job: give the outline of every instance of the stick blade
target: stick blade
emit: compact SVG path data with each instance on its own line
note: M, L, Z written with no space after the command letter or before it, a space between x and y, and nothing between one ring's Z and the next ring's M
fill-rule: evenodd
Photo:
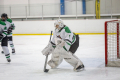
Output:
M48 72L49 70L50 69L45 69L44 72Z

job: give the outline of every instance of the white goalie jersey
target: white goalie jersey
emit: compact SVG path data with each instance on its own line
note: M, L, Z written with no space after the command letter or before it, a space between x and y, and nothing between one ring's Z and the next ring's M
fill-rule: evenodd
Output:
M63 27L59 30L60 29L55 29L54 34L53 32L53 37L51 42L54 48L56 46L55 42L55 38L57 38L61 39L65 41L65 45L63 47L66 51L70 51L69 50L72 44L76 41L76 37L75 36L71 31L69 28L70 27L65 26Z

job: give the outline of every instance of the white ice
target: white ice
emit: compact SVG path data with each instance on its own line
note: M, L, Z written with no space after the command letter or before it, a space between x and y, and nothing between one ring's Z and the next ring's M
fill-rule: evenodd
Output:
M43 70L45 60L45 56L42 55L41 51L47 44L49 40L49 36L14 36L14 42L16 51L16 55L11 55L12 62L10 63L7 62L5 56L2 54L0 54L0 80L120 80L120 68L112 67L105 67L105 61L104 42L104 35L80 35L80 46L76 53L75 54L81 59L85 66L85 70L80 72L75 72L73 71L73 67L66 62L64 60L62 63L57 69L50 69L50 67L48 65L47 68L51 70L47 73L44 73ZM11 49L9 46L10 52L11 54ZM0 51L2 50L0 47ZM50 55L49 58L50 60Z

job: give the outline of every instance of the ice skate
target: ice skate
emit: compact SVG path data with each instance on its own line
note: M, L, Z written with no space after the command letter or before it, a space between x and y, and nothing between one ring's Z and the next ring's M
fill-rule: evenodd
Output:
M15 54L15 49L12 49L12 54L15 55L16 53Z
M6 60L9 62L11 62L11 59L9 58Z

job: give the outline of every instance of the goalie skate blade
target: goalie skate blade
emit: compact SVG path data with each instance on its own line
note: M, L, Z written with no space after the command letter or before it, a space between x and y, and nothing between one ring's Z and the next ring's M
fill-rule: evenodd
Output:
M48 72L49 70L50 69L45 69L44 72Z

